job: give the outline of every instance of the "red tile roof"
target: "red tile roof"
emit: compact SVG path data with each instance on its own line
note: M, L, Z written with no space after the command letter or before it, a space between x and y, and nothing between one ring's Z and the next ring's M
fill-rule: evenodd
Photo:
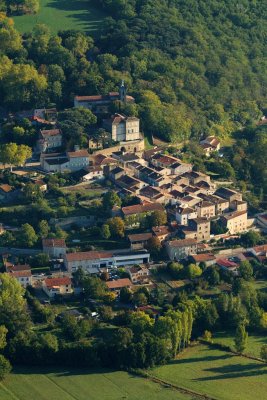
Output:
M195 262L203 262L212 261L216 259L216 257L211 253L204 253L202 254L198 254L190 256L194 259Z
M92 260L96 260L102 258L108 258L112 257L113 253L112 252L104 251L86 251L88 252L84 252L68 253L66 256L67 261L69 262L73 261Z
M63 277L61 278L48 278L44 280L45 284L48 289L52 288L56 286L62 286L71 285L71 279L68 277Z
M66 247L66 244L64 239L48 238L50 239L43 239L42 242L43 247Z
M187 247L192 246L197 244L197 240L195 239L182 239L180 240L169 241L168 243L169 247Z
M5 192L8 193L11 191L12 191L13 187L7 184L2 184L1 186L0 184L0 189Z
M32 276L30 275L32 275L30 270L24 270L22 271L10 271L9 274L15 278L30 277Z
M150 233L144 233L134 234L128 235L128 240L129 238L130 242L142 241L146 241L152 237L152 233L148 232Z
M89 157L89 155L88 151L84 149L85 150L79 150L71 152L67 152L68 156L71 158L85 157Z
M119 289L124 287L128 287L132 286L132 284L129 278L122 278L124 279L113 280L115 281L110 281L106 282L107 287L110 289Z
M41 130L41 135L44 136L54 136L61 135L61 130L59 129L53 129L49 130Z
M13 265L8 267L9 272L16 272L31 271L31 269L29 265L27 264L23 265Z
M141 205L143 204L134 205L122 208L122 211L125 216L129 215L140 214L148 212L159 211L164 211L164 207L160 204L156 203L148 203Z

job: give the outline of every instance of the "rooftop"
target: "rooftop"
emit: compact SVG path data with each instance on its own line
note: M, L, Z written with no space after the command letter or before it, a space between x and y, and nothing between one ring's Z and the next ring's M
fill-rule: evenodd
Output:
M51 238L47 238L49 239L42 239L42 243L43 247L52 247L50 248L59 247L64 247L65 249L66 245L65 240L63 239Z
M68 277L62 277L60 278L49 278L45 279L44 283L48 289L52 289L54 287L62 286L71 285L71 279Z
M197 245L197 240L195 239L182 239L180 240L175 240L167 242L168 246L171 247L175 247L173 248L180 247L187 247L195 245Z
M107 287L110 289L119 289L123 287L128 287L132 286L132 284L129 278L122 278L124 279L120 279L106 282Z
M156 203L148 203L141 205L141 204L124 207L123 206L122 211L125 216L130 215L139 214L147 212L160 211L164 211L164 207L160 204Z

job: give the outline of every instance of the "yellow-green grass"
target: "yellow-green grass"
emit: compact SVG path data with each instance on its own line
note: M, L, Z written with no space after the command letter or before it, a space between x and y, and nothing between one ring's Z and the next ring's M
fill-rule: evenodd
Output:
M117 372L101 371L91 372L60 370L52 372L36 371L36 369L20 369L11 374L4 382L0 384L0 400L30 400L34 399L43 400L100 400L139 400L143 399L150 400L192 400L192 396L188 396L150 381L144 378L134 376L125 372Z
M267 391L267 365L253 360L238 356L219 350L210 348L204 345L199 345L188 349L176 360L170 364L156 368L150 371L150 374L167 382L198 392L202 394L206 394L218 400L244 400L265 399Z
M246 354L253 357L260 357L260 352L262 345L266 344L267 346L267 336L261 335L254 335L249 333L248 338L248 343L246 348L244 352ZM213 340L214 343L217 343L229 346L233 351L234 349L234 337L235 333L233 332L219 332L214 335Z
M66 30L71 29L83 31L93 35L97 34L101 26L103 19L105 16L102 12L94 7L89 0L40 0L40 8L38 13L33 15L27 14L29 15L14 16L15 27L21 32L23 33L31 31L36 24L44 24L48 25L52 32L56 33L60 30Z

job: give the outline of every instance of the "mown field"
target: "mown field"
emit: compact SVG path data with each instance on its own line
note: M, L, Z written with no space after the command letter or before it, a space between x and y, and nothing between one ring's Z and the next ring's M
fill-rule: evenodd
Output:
M40 11L35 15L25 15L13 17L15 23L15 27L22 33L31 31L36 24L45 24L49 26L52 32L57 32L60 30L74 29L83 31L93 35L97 34L101 25L103 18L106 16L93 6L90 4L90 0L40 0Z
M72 400L139 400L143 399L150 400L193 400L191 396L185 395L171 389L162 386L143 378L136 377L125 372L103 372L87 373L76 371L63 371L47 373L34 373L33 370L18 370L7 378L0 386L0 399L4 400Z
M211 349L204 345L200 345L187 349L179 359L168 365L153 369L150 374L167 382L205 394L209 395L218 400L243 400L266 399L267 387L267 365L259 362L241 357L216 349Z
M249 334L247 347L244 353L250 356L256 357L260 357L260 352L262 345L266 344L267 346L267 336L253 335ZM229 346L230 347L234 350L234 340L235 332L220 332L215 335L214 334L213 342Z

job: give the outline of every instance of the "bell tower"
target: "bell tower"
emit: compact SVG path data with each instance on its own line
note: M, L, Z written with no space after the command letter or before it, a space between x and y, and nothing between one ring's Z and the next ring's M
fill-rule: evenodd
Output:
M119 93L119 98L121 102L126 103L126 89L125 84L123 79L121 82Z

